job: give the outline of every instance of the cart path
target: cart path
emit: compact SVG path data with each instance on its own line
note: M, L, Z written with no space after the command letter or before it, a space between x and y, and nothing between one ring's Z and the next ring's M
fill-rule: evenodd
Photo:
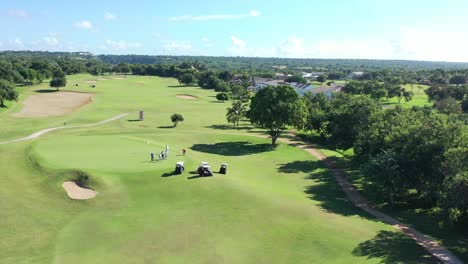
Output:
M300 148L304 150L321 161L328 169L332 171L338 183L349 199L354 205L370 214L371 215L391 225L402 232L406 235L414 240L431 254L443 263L452 264L463 264L463 262L455 255L445 248L432 238L403 223L392 217L381 212L371 205L347 179L344 171L338 168L336 164L328 159L325 155L311 145L306 143L292 134L290 134L293 139L278 139L278 140L293 146Z
M37 138L40 136L52 131L57 130L63 129L78 128L96 126L110 122L117 120L128 115L128 113L124 113L108 119L95 123L82 125L70 126L63 126L44 129L36 132L26 137L7 141L1 142L0 141L0 145L3 144L18 142Z

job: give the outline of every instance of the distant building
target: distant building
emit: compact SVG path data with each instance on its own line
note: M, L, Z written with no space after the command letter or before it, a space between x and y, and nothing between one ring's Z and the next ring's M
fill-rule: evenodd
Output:
M289 84L296 90L296 92L302 96L306 93L311 91L314 90L314 86L312 84L294 83Z
M307 92L313 90L314 85L310 84L294 83L289 83L285 82L282 80L277 80L269 78L257 78L258 77L254 78L254 80L255 85L248 87L249 90L256 92L268 86L276 86L281 85L290 86L294 88L298 93L298 94L303 95Z
M286 74L282 73L275 73L275 79L281 80L285 80L287 78Z
M302 72L302 77L310 80L315 80L320 76L326 74L323 72L312 72L308 73L306 72Z
M365 73L366 72L359 71L357 72L353 72L346 77L349 79L356 79L362 77Z
M323 86L309 90L313 94L324 93L327 98L329 98L331 97L333 93L341 92L341 89L345 86L342 84L334 84L336 85L327 86Z

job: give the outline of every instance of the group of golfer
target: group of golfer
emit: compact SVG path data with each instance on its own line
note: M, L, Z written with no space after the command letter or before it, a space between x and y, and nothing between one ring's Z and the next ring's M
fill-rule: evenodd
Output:
M162 150L158 155L158 160L164 160L168 158L169 152L169 147L167 144L165 150ZM155 154L156 153L152 152L150 154L151 161L155 161ZM184 148L182 151L183 155L185 155L186 151Z

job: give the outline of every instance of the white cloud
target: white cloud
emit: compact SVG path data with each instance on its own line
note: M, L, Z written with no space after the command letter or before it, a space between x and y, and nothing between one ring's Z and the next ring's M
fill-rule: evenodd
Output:
M21 39L17 37L17 38L14 39L13 42L12 42L15 47L15 49L20 49L24 48L24 45Z
M246 48L247 45L246 42L242 40L235 36L231 36L231 40L233 47L238 48L242 48L240 49Z
M82 29L91 30L95 27L93 25L90 21L84 20L83 21L79 21L75 23L75 25L76 27Z
M203 43L204 41L206 43L211 41L206 37L202 37L201 39Z
M190 54L194 52L194 49L191 42L189 41L168 40L167 39L162 46L168 53L168 54L175 55L186 55Z
M52 33L47 36L42 38L42 41L46 43L47 45L52 46L57 46L59 43L59 41L56 35Z
M468 62L468 35L462 32L438 31L423 29L409 28L405 27L400 30L400 34L392 39L356 38L343 38L308 40L295 36L290 36L277 44L266 47L252 47L247 45L246 41L242 40L235 36L231 36L231 45L227 50L231 55L242 56L286 57L299 58L339 58L362 59L395 59L418 60L445 61L458 62L463 61Z
M171 17L170 16L169 21L177 22L178 21L201 21L218 20L239 19L250 17L257 17L261 15L260 11L253 10L245 14L223 14L201 15L196 16L192 15L182 16Z
M118 17L114 14L106 11L104 14L104 16L105 20L110 21L116 20L117 18Z
M261 13L259 11L253 10L249 12L249 15L253 17L256 17L261 15Z
M106 40L105 45L101 46L101 49L109 50L114 51L124 51L129 49L138 48L142 47L142 44L137 42L129 42L122 40L116 41L110 40Z
M24 18L28 18L29 16L28 12L27 12L24 10L17 9L15 10L9 10L7 13L7 15L11 17Z

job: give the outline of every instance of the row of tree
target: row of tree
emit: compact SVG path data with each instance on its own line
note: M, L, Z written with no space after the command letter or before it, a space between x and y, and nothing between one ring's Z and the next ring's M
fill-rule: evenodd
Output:
M343 86L342 92L357 95L369 95L374 99L380 100L384 98L389 99L396 97L398 98L398 102L400 102L403 97L408 103L413 97L413 92L407 90L399 84L388 82L366 81L349 81L344 88Z
M267 87L261 90L252 98L249 110L243 109L244 114L254 124L267 129L273 144L285 129L292 126L298 129L318 132L333 148L345 150L353 148L356 158L362 166L362 171L368 182L381 191L382 198L391 203L406 200L415 195L429 206L439 206L450 220L455 223L468 224L468 130L462 114L445 114L429 107L415 107L408 109L399 107L388 109L382 107L381 103L370 94L364 93L360 94L338 93L329 98L322 94L307 94L302 98L289 86ZM238 112L228 108L227 117Z

